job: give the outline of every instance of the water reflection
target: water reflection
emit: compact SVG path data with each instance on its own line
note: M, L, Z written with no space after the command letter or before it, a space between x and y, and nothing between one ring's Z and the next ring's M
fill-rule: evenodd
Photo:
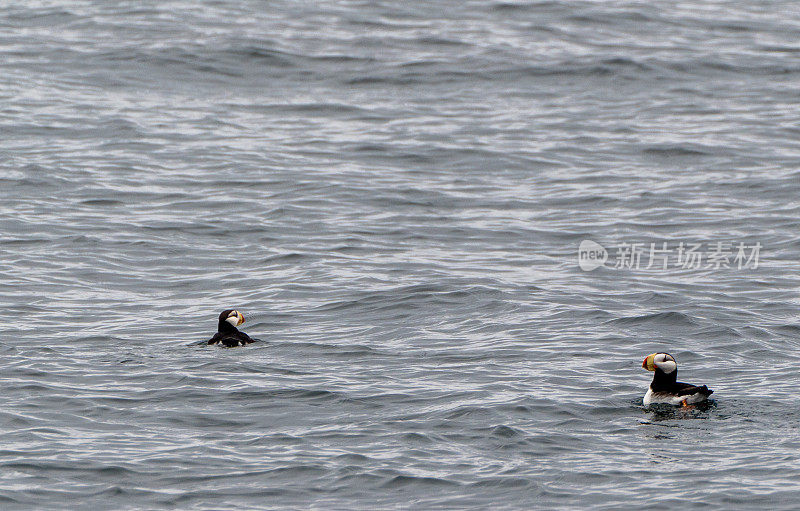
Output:
M643 424L654 423L675 420L700 419L706 419L710 418L711 413L716 407L716 401L712 400L688 406L676 406L664 404L651 405L642 409L649 414L649 420L642 421Z

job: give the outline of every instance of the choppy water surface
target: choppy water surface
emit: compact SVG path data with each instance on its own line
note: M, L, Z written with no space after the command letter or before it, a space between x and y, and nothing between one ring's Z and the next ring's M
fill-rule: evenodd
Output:
M0 331L0 508L5 509L376 509L417 508L566 509L797 508L800 503L800 441L797 385L800 327L799 143L800 16L793 2L574 2L570 1L270 2L224 0L196 2L41 1L4 3L0 11L0 296L5 320ZM616 244L761 243L759 268L613 268ZM662 350L677 356L682 380L710 385L716 401L706 410L649 411L640 406L651 375L639 367L646 354ZM189 346L214 334L218 312L232 306L246 314L245 331L265 342L236 350ZM577 246L586 238L610 248L607 267L584 273L577 265Z

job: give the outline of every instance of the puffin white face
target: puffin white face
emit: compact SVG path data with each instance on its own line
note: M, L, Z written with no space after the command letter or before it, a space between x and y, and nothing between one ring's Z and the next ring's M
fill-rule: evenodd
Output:
M671 373L677 369L677 364L674 358L670 355L666 353L654 353L646 357L641 366L649 371L653 371L657 368L666 374Z
M236 310L232 310L229 314L225 321L229 323L235 327L241 325L245 321L244 317L241 313Z

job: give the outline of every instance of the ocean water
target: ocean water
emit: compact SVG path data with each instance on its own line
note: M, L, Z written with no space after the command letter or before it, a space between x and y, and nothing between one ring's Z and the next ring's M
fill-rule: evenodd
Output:
M319 509L797 509L800 505L800 444L797 367L800 362L800 114L800 12L794 2L536 1L43 1L4 2L0 10L0 300L5 319L0 328L0 509ZM641 401L651 377L640 361L655 350L676 356L680 379L714 388L711 405L692 409L644 409ZM242 329L263 342L234 350L195 345L214 334L219 312L234 307L248 318ZM588 272L579 266L578 247L586 239L605 248L606 263ZM666 267L648 256L667 242ZM689 246L702 257L699 266L686 265ZM641 258L625 258L631 244L642 249Z

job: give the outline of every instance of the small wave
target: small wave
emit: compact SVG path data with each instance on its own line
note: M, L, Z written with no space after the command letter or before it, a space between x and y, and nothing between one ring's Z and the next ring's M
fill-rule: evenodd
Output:
M81 205L92 206L121 206L125 204L121 201L112 199L87 199L79 202Z
M491 296L498 297L503 293L499 290L483 286L472 286L462 289L454 289L450 286L430 284L419 284L387 290L365 293L359 298L331 303L320 306L317 310L326 312L347 310L355 308L363 308L367 310L384 310L388 308L406 307L416 305L439 303L443 304L460 302L472 296Z
M796 334L800 337L800 324L785 324L787 325L782 325L775 327L776 330L790 334Z
M664 158L677 158L684 157L707 156L714 154L714 151L710 148L694 145L666 145L664 146L652 146L647 148L642 151L644 154Z
M505 438L511 438L515 437L522 436L524 433L514 428L504 425L500 425L492 428L491 432L492 436L495 436Z
M652 323L675 326L694 326L698 325L697 321L685 314L680 312L661 312L663 313L648 314L644 315L618 318L605 322L623 325L639 325Z
M317 401L322 402L326 401L345 400L350 398L345 392L331 391L320 389L266 389L257 391L249 390L239 390L231 391L230 395L238 399L258 401L274 398L279 399Z
M447 479L435 477L414 476L406 475L397 475L384 483L381 487L389 489L394 489L412 485L416 487L421 486L448 487L456 487L461 486L461 483Z

